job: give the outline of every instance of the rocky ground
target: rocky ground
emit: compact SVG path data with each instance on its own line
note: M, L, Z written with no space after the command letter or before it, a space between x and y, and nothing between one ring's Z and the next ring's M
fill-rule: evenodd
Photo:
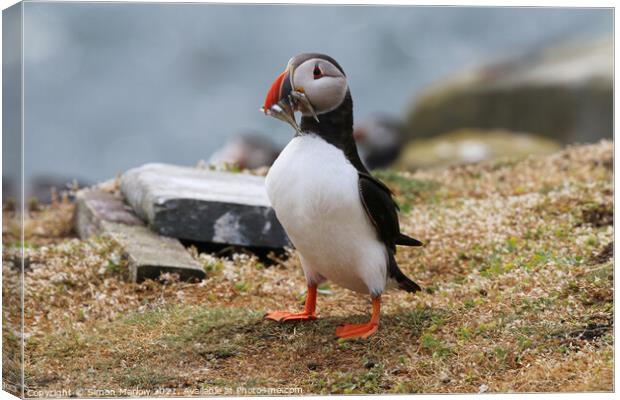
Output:
M247 254L225 259L192 251L193 256L203 264L208 278L198 283L183 283L171 275L134 285L123 280L126 266L117 245L107 238L78 241L71 232L72 204L59 200L49 207L32 205L26 227L25 314L25 391L30 398L63 390L66 395L90 396L216 394L260 394L266 388L290 394L349 393L376 393L613 391L613 143L605 141L595 145L575 146L546 157L498 161L412 173L383 172L378 175L396 192L404 231L429 243L423 248L400 248L397 259L403 270L425 288L421 293L390 292L385 297L380 332L369 339L349 342L336 340L334 330L339 323L366 320L369 309L369 299L332 285L323 286L318 299L319 321L281 325L262 320L266 310L301 308L304 298L304 280L296 254L268 268ZM4 380L10 390L19 382L19 303L18 236L9 211L5 211L3 228Z

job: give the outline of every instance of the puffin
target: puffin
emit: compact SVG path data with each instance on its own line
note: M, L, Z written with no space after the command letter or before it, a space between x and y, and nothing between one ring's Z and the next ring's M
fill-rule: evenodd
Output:
M278 219L298 253L308 287L304 308L302 312L275 311L265 314L266 319L280 322L297 321L310 321L316 319L317 286L328 280L347 289L371 296L372 312L369 322L361 324L344 324L337 327L336 336L343 339L367 338L378 330L380 316L381 296L387 288L398 288L412 293L421 290L420 286L401 271L395 259L396 246L423 246L422 242L406 235L400 231L397 205L389 188L369 172L360 158L353 134L353 103L344 69L332 57L319 53L302 53L290 59L284 72L277 77L269 89L261 112L286 122L295 129L294 136L279 155L269 170L265 182L267 195ZM301 112L300 125L295 118L295 112Z

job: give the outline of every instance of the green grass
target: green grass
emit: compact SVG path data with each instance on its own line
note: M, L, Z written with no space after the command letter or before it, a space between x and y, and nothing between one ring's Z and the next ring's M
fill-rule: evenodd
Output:
M439 198L437 194L440 184L435 181L417 179L405 176L401 173L389 170L375 170L373 174L391 188L396 195L396 201L402 213L408 214L414 205L419 202L438 202Z

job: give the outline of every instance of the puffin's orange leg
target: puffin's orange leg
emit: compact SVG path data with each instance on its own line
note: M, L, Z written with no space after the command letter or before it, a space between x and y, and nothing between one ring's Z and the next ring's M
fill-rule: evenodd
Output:
M336 335L340 338L348 339L367 338L378 330L381 300L380 295L372 299L372 315L370 321L364 324L347 324L340 326L336 329Z
M304 311L299 313L295 313L283 311L277 311L269 313L264 318L280 322L290 321L305 320L313 320L317 318L315 311L316 307L317 289L317 285L309 285L307 294L306 298L305 307Z

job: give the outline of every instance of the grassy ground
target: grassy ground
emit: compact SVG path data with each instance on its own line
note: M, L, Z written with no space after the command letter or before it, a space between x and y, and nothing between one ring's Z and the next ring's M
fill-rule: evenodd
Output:
M281 325L261 319L267 310L301 308L304 298L304 278L296 255L268 269L250 256L240 255L230 260L193 252L207 270L208 278L200 283L183 283L170 276L134 285L122 280L124 264L119 247L104 237L80 242L63 227L70 226L70 205L62 202L32 213L27 235L25 286L25 390L35 397L47 390L65 390L82 396L136 394L242 394L266 388L278 388L289 393L373 393L599 391L613 391L613 214L612 143L604 142L596 145L573 147L548 157L503 161L410 174L383 172L379 175L398 194L404 231L429 243L425 248L401 248L397 257L402 269L424 287L423 293L388 292L385 296L380 332L366 341L337 341L333 332L340 323L368 319L369 299L335 286L324 285L318 299L319 321ZM14 229L5 213L3 285L5 299L15 296L19 283ZM13 303L5 301L4 346L18 343L18 314ZM17 381L15 351L4 356L5 381Z

